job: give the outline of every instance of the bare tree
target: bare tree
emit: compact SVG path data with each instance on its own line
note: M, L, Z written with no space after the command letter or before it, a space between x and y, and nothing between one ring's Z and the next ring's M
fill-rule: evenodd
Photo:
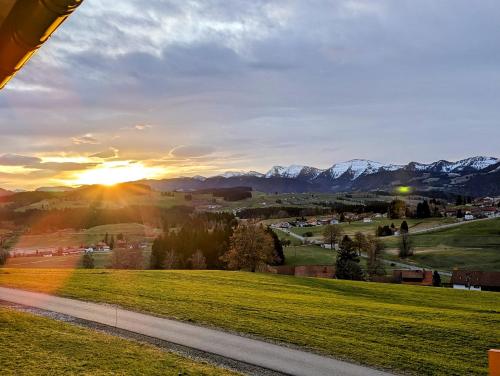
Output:
M334 249L336 243L337 244L340 240L344 232L341 226L341 225L336 224L332 224L326 226L323 231L323 234L324 242L331 245L331 249Z
M364 252L368 253L370 246L370 244L367 238L364 234L360 232L356 232L353 241L355 250L357 251L359 256L361 256L363 251Z
M376 275L385 275L386 273L383 262L381 256L384 246L383 242L379 239L373 236L367 236L368 251L367 272L370 277Z
M399 253L399 257L402 258L406 258L413 255L413 248L412 241L409 234L405 232L403 232L400 236Z
M201 250L197 250L191 257L189 260L191 264L192 269L202 270L207 268L206 259Z
M170 250L166 252L165 257L163 261L163 265L164 269L174 269L177 265L177 256L173 250Z
M111 259L111 269L143 269L143 254L141 248L134 248L130 249L126 248L116 248L112 250Z
M240 224L236 229L230 241L230 249L220 259L227 263L229 269L247 269L254 273L259 266L273 262L274 258L274 244L273 239L270 234L266 232L262 226L254 224Z

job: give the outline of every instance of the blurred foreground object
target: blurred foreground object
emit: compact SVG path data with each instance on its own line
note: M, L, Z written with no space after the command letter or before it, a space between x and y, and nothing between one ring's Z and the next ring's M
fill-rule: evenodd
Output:
M500 376L500 350L495 349L491 349L488 353L489 357L489 376Z
M2 89L6 84L31 57L37 50L75 9L84 1L82 0L0 0L0 89Z

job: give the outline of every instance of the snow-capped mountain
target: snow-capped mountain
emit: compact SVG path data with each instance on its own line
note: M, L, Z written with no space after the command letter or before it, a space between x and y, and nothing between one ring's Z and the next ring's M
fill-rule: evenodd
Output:
M238 177L247 176L260 177L264 177L264 174L254 171L226 171L226 172L220 175L217 176L227 178Z
M325 170L318 169L313 167L300 165L291 165L287 167L279 166L275 166L270 169L265 175L266 178L276 177L287 178L300 178L313 179Z
M500 195L500 159L492 157L477 156L453 162L442 160L431 163L411 162L405 165L388 164L362 159L356 159L333 164L330 168L324 169L301 165L282 166L278 165L273 167L265 174L253 171L229 171L221 175L202 179L201 177L177 179L169 179L148 183L156 189L165 190L185 189L222 188L241 186L249 186L258 191L269 192L321 192L391 190L398 185L408 185L413 187L417 190L436 190L473 195L477 194Z
M368 174L375 173L385 165L381 163L368 160L358 159L354 159L352 160L336 164L335 164L325 172L332 178L335 179L347 173L352 181L356 179L363 174Z

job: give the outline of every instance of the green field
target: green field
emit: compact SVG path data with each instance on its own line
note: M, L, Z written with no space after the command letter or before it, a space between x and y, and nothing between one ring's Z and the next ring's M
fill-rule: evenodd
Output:
M454 268L473 269L496 271L500 271L500 218L496 219L468 223L458 226L446 229L420 234L416 234L412 236L413 243L415 247L415 255L410 260L425 266L449 270ZM387 247L396 248L398 243L398 238L385 239ZM393 259L397 258L395 252L391 252L388 257Z
M83 254L76 254L74 255L57 256L47 257L37 257L37 256L9 258L4 266L6 268L46 268L50 269L61 268L69 269L76 268L83 268ZM100 269L111 267L111 252L96 252L92 254L94 261L94 269ZM149 269L151 253L151 250L143 250L143 269Z
M285 260L287 265L330 265L335 264L336 258L336 251L328 249L321 248L320 246L310 245L303 245L301 246L296 246L284 247Z
M121 233L127 241L138 242L146 240L151 240L160 234L160 230L136 223L123 223L119 224L114 224L98 226L88 229L80 231L70 230L62 230L52 233L32 235L33 234L26 234L20 235L12 246L14 248L29 250L33 250L45 248L58 247L78 247L82 245L86 245L95 244L104 239L106 232L110 238L113 234L116 240L117 235Z
M362 221L357 221L349 223L347 222L340 223L345 233L350 236L354 235L357 232L361 232L368 235L375 235L375 232L378 226L383 226L387 225L390 226L393 222L396 227L399 227L403 220L399 219L399 220L383 218L376 218L370 223L365 223ZM409 226L410 232L436 227L444 224L455 223L457 219L451 218L429 218L425 219L405 219ZM314 227L304 227L302 228L298 227L290 229L297 234L302 235L308 232L312 232L315 237L321 237L325 226L318 226Z
M193 361L171 353L160 350L152 346L115 337L50 319L0 307L0 326L1 372L3 376L12 375L81 375L178 375L181 371L188 375L235 375L237 374L209 365Z
M4 269L0 274L0 285L54 293L63 296L98 302L106 302L139 311L144 311L189 322L218 327L310 348L348 360L417 375L485 375L487 364L486 350L500 346L500 299L497 293L462 291L450 289L305 278L238 272L210 271L134 271L38 270Z

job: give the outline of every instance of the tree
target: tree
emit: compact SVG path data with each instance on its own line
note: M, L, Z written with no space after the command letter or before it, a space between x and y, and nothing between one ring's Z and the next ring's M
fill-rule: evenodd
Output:
M201 250L197 250L191 257L190 260L191 264L191 268L197 270L202 270L207 268L206 261L206 259Z
M405 233L409 233L409 227L407 222L405 221L404 220L401 224L400 229L401 234Z
M277 234L269 227L265 231L272 237L274 245L274 260L273 265L284 265L285 261L285 256L283 250L283 246L284 244L280 240Z
M368 252L369 245L367 237L362 233L360 232L356 232L353 241L354 247L359 255L360 257L362 254L362 252Z
M386 273L383 262L381 258L381 254L384 248L384 244L378 239L372 236L367 237L367 242L369 245L368 252L367 268L367 272L369 276L381 275L385 275Z
M117 240L121 240L122 241L124 240L124 236L123 233L119 233L117 236Z
M116 269L143 269L143 254L141 248L134 248L130 249L124 248L114 248L111 254L111 268Z
M0 266L4 265L6 263L9 256L9 252L5 249L0 249Z
M274 242L272 237L262 226L254 224L240 224L236 229L230 240L230 249L222 256L221 260L227 263L229 269L246 269L255 272L259 266L274 262Z
M340 244L339 250L337 254L336 265L336 276L338 279L359 280L363 280L363 272L359 264L359 258L354 248L354 244L349 236L345 235Z
M323 231L323 237L324 241L326 244L330 244L332 250L333 248L334 250L335 244L339 242L343 234L343 230L341 226L341 225L336 224L326 225Z
M438 271L434 271L433 274L433 278L432 280L433 286L438 287L442 286L441 285L441 279L440 275Z
M108 241L109 239L109 235L107 231L105 234L104 241L103 239L104 243L107 243L105 244L109 245Z
M407 233L402 233L400 237L399 252L399 257L402 258L406 258L413 255L413 250L412 241L409 234Z
M94 269L95 265L94 264L94 258L92 254L90 253L86 253L83 255L82 264L83 268L88 269Z
M458 209L457 213L456 217L457 215L457 218L463 218L464 216L463 211L462 213L462 209Z
M431 212L430 207L426 199L422 203L418 203L417 205L416 216L418 218L428 218L431 216Z
M170 250L165 253L165 256L162 263L162 268L165 269L171 270L176 268L178 264L178 258L176 254L173 250Z
M389 207L389 211L388 209L389 218L394 219L400 219L405 217L406 213L406 205L404 201L402 200L397 199L390 202Z

